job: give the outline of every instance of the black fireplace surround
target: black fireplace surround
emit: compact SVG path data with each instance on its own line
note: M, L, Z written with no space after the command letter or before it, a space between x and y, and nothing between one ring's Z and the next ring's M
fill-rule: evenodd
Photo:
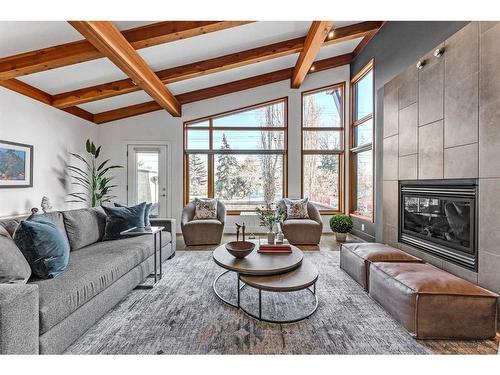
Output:
M434 255L472 270L477 271L477 189L477 180L420 180L418 181L400 181L399 188L399 241L406 244L411 245Z

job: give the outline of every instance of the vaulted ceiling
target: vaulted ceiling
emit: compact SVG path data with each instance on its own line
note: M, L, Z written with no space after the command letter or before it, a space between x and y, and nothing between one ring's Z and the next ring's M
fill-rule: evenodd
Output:
M184 104L283 80L290 79L292 87L298 88L307 74L347 64L358 54L384 23L373 21L362 22L330 21L298 22L278 21L255 22L201 21L133 22L107 22L83 21L69 22L56 21L52 22L0 22L0 85L59 109L98 124L164 109L174 116L179 116Z

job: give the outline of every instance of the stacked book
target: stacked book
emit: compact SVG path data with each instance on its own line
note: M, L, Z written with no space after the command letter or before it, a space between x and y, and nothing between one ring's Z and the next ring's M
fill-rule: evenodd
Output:
M292 252L291 247L287 240L284 240L284 242L280 244L270 244L265 240L259 239L258 253L274 253L272 254L281 253L290 253Z

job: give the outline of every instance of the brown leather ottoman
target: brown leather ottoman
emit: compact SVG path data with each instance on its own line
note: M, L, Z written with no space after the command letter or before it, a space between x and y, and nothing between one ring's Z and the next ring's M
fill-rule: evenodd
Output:
M414 336L421 339L485 339L495 337L496 329L497 299L498 295L433 266L429 264L419 263L371 263L369 295L380 304Z
M368 291L369 287L369 279L370 263L377 262L423 262L422 260L393 247L378 243L350 243L348 244L341 244L340 251L340 268L346 272L356 281Z

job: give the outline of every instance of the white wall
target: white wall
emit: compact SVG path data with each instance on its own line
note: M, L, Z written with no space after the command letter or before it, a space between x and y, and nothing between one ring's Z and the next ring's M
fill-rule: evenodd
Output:
M28 213L32 207L40 207L42 196L47 195L50 199L54 209L61 209L76 207L76 205L65 204L67 189L64 184L65 172L64 165L68 160L68 151L75 152L83 151L84 141L88 138L97 139L98 131L96 126L86 121L6 89L0 87L0 140L34 145L34 157L33 188L16 188L0 189L0 217L19 215Z
M171 216L179 220L183 204L183 122L283 97L288 97L288 145L289 149L288 158L288 196L293 197L300 197L301 171L300 170L301 104L301 92L341 82L346 82L346 109L344 113L348 113L349 75L349 65L309 75L299 90L291 89L289 80L267 85L182 106L183 114L181 118L174 118L164 111L159 111L106 124L99 126L99 141L103 146L104 157L112 158L113 162L126 165L125 144L137 141L168 141L171 146ZM122 170L116 176L116 181L120 187L114 191L118 201L126 202L127 197L126 186L126 171ZM233 222L242 220L241 216L228 217L226 229L234 232ZM325 224L329 217L324 217ZM254 220L249 226L256 224ZM327 224L324 230L329 230ZM255 228L249 230L255 231Z

